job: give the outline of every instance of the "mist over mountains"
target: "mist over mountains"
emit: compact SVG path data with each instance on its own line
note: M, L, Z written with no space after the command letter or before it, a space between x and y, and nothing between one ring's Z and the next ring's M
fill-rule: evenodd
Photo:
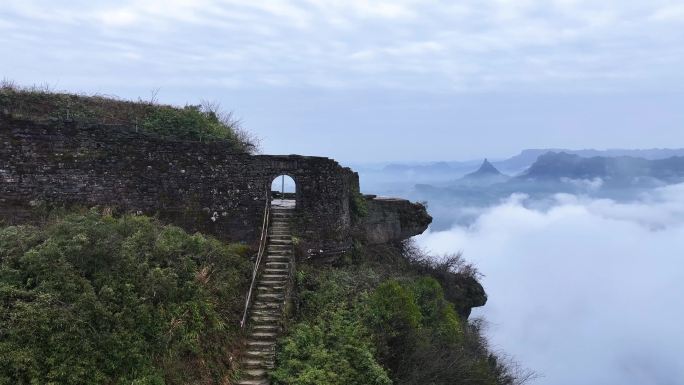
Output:
M604 150L588 149L576 150L557 148L549 148L545 149L526 149L514 156L503 159L490 159L490 163L499 170L505 173L512 174L520 173L532 165L539 156L550 152L570 154L585 158L596 157L635 157L650 160L663 159L678 156L684 156L684 148L678 149L612 149ZM431 175L444 175L448 174L454 177L459 177L475 170L482 163L482 159L461 161L444 161L401 163L386 162L373 165L367 164L355 164L353 168L366 172L379 172L389 174L407 174L416 175L420 178Z
M626 150L588 150L532 149L507 159L413 164L387 164L370 168L359 167L362 189L372 188L382 194L395 194L426 202L433 221L429 231L416 239L420 246L434 253L464 253L465 258L474 262L484 276L483 284L492 301L476 313L491 321L490 338L500 347L540 374L539 385L674 384L671 379L682 377L682 367L675 357L681 357L683 342L677 321L680 311L674 304L682 290L684 271L679 259L684 231L684 149Z
M626 202L636 200L645 192L651 189L684 182L684 149L614 150L575 150L531 149L507 159L496 161L438 162L422 164L388 164L383 167L360 168L362 188L369 188L382 194L400 194L429 204L432 211L438 212L433 223L433 229L443 229L455 224L467 224L472 222L484 207L496 204L514 194L524 194L540 207L549 204L553 195L560 193L580 195Z
M600 178L609 183L631 185L649 183L660 184L664 183L669 184L678 183L684 180L684 156L676 156L660 159L648 159L629 156L608 157L604 156L597 156L588 158L563 152L559 153L550 152L541 155L531 166L518 177L519 179L552 180L561 178L580 179L591 179Z

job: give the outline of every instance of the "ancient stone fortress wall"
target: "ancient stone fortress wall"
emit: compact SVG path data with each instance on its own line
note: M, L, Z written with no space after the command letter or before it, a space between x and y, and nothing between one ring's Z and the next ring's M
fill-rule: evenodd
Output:
M15 223L28 220L38 208L107 206L117 211L153 215L191 231L201 231L226 240L252 242L258 238L265 205L270 196L271 181L280 174L290 175L296 183L297 210L296 231L312 254L336 252L347 248L351 243L352 217L350 206L353 194L358 194L358 175L348 168L341 167L336 161L324 157L255 155L232 153L228 145L220 142L204 143L163 139L120 126L87 126L72 122L31 122L0 115L0 217L4 222ZM392 224L393 234L421 233L426 228L403 231ZM385 202L382 212L392 211Z

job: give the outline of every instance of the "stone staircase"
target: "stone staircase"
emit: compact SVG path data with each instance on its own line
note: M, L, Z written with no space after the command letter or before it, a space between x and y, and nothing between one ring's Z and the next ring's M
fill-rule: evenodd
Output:
M281 329L281 321L292 264L293 252L292 237L289 223L293 213L293 208L273 206L271 210L271 224L269 228L268 241L265 256L261 263L263 267L258 276L253 294L254 298L247 323L248 333L247 332L246 350L241 360L242 379L236 385L269 385L268 370L273 368L275 356L275 347L277 338Z

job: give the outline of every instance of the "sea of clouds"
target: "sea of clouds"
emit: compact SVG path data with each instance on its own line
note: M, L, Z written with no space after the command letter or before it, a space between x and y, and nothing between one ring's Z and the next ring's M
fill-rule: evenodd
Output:
M537 204L525 195L516 195L483 211L472 224L435 232L429 231L416 239L423 248L438 254L463 251L466 258L477 266L483 275L482 282L489 296L488 305L473 312L475 316L483 316L490 324L488 333L494 347L512 355L520 363L541 375L533 384L546 385L659 385L682 384L684 380L684 209L684 184L655 189L628 203L564 194L553 196L553 204Z

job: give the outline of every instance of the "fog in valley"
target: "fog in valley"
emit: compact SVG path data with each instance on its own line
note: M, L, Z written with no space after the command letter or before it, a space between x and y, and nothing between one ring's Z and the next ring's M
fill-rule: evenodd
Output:
M681 252L684 248L684 183L678 179L682 169L677 168L665 178L646 175L632 176L643 172L629 170L629 181L604 168L600 177L585 169L585 178L568 178L559 167L553 178L523 179L533 164L519 170L504 181L469 183L463 176L478 169L480 162L470 162L470 169L454 173L454 168L436 164L367 166L360 173L362 188L389 194L402 194L425 202L434 220L430 230L416 239L419 246L437 256L459 252L480 271L489 300L485 306L474 311L472 317L483 317L488 324L488 333L495 348L508 353L525 367L533 370L540 376L532 383L545 385L606 384L638 385L651 384L674 384L684 376L681 358L684 354L684 336L681 332L681 295L684 291L684 268L681 262ZM444 174L429 171L441 167Z

